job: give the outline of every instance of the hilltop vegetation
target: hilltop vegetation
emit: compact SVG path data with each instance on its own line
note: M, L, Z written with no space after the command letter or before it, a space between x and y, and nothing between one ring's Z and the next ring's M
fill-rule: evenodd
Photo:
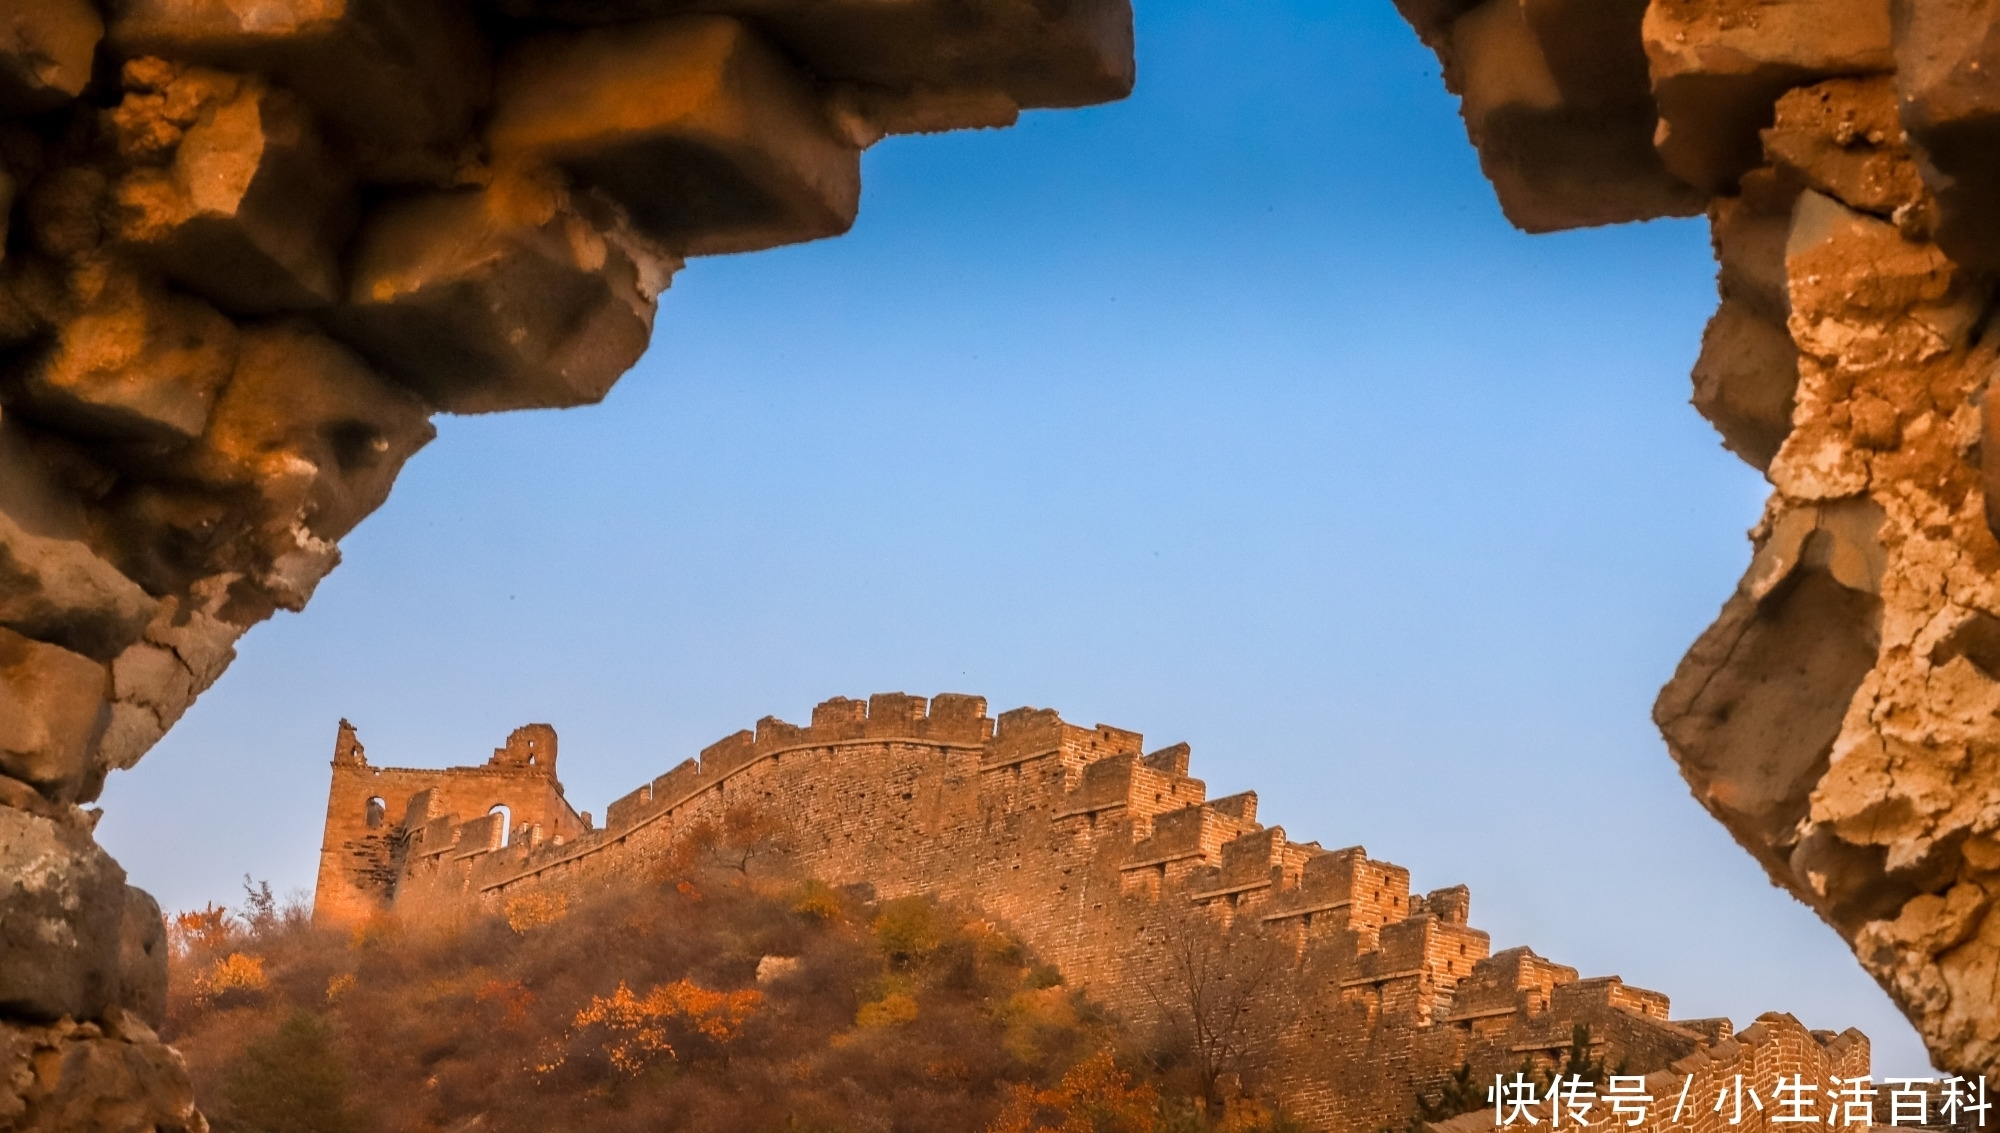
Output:
M215 907L170 918L176 958L166 1034L186 1055L201 1103L219 1133L533 1133L554 1130L715 1133L1036 1133L1192 1133L1210 1129L1245 1133L1291 1127L1248 1102L1204 1119L1186 1051L1129 1033L993 925L919 898L878 901L866 892L769 877L713 857L595 901L517 898L498 916L416 928L384 920L353 931L315 931L301 907L281 907L261 885L236 912Z

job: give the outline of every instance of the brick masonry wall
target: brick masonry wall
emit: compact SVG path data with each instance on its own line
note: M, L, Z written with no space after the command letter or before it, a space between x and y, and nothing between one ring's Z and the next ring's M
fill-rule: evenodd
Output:
M1407 869L1369 858L1361 847L1329 851L1257 823L1254 792L1211 801L1189 770L1186 744L1145 754L1141 734L1107 726L1077 727L1048 710L1017 709L990 720L980 697L885 695L823 702L804 728L767 717L612 803L602 829L589 829L568 807L554 778L554 732L546 733L546 763L503 762L431 772L370 769L345 726L336 753L315 919L340 924L384 909L415 918L459 915L531 893L596 891L655 874L690 828L746 805L779 823L779 839L798 871L836 885L866 883L883 899L920 893L980 911L1013 932L1078 986L1143 1030L1168 1024L1182 986L1175 959L1193 948L1269 957L1251 991L1258 1057L1244 1063L1244 1088L1276 1097L1312 1129L1364 1133L1403 1123L1464 1062L1480 1077L1552 1065L1569 1048L1576 1025L1588 1025L1596 1058L1641 1075L1695 1056L1726 1060L1747 1047L1715 1021L1671 1022L1667 997L1605 977L1588 980L1521 947L1491 955L1488 935L1468 924L1470 897L1463 885L1413 896ZM521 827L539 823L539 832L501 847L485 809L504 794ZM376 827L365 827L367 791L403 808ZM415 793L399 804L386 787Z

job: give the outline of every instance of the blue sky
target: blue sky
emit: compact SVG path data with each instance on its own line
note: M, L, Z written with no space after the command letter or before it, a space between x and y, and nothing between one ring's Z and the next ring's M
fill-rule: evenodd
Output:
M1474 922L1508 945L1669 993L1678 1017L1790 1011L1811 1027L1862 1027L1885 1073L1925 1066L1917 1038L1829 928L1769 882L1689 797L1648 718L1652 697L1735 583L1766 487L1687 405L1688 372L1715 295L1704 222L1682 221L1528 238L1505 225L1429 56L1384 0L1152 0L1139 9L1140 88L1113 107L1026 115L1014 130L889 139L865 155L862 217L845 239L690 264L664 298L650 353L599 408L445 420L306 611L253 630L235 666L137 769L113 778L99 837L169 907L236 899L241 874L311 887L336 720L351 717L375 761L420 766L478 762L520 722L555 723L569 797L590 810L766 713L802 722L819 699L881 691L981 693L995 712L1026 703L1189 743L1212 795L1258 789L1264 819L1329 847L1356 844L1411 868L1417 888L1470 884Z

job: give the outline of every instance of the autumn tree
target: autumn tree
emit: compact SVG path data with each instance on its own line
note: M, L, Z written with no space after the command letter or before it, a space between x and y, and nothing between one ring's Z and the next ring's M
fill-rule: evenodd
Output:
M1129 1074L1117 1067L1109 1053L1100 1051L1074 1065L1052 1089L1038 1089L1031 1085L1017 1085L1011 1089L1005 1106L988 1133L1156 1133L1159 1126L1159 1096L1151 1084L1135 1084Z
M361 1133L364 1123L351 1104L352 1073L341 1055L331 1026L317 1014L299 1009L285 1018L271 1035L251 1043L233 1065L222 1087L228 1111L215 1122L219 1133Z
M667 864L667 873L684 877L705 868L721 868L747 877L758 863L767 863L789 853L789 828L782 820L763 807L746 802L728 806L719 818L705 818L693 823L679 839Z
M1268 1064L1279 1036L1296 1012L1296 997L1289 986L1292 973L1289 953L1279 942L1244 924L1229 924L1201 905L1182 903L1163 907L1160 930L1163 964L1158 978L1146 981L1146 990L1164 1027L1164 1053L1187 1060L1202 1102L1212 1112L1217 1112L1224 1101L1221 1085L1226 1078L1250 1075Z
M658 1056L674 1059L684 1057L680 1045L697 1038L718 1046L735 1038L760 1005L763 995L754 989L716 991L682 979L653 987L644 997L635 995L622 980L611 997L596 996L576 1014L572 1025L576 1032L603 1031L600 1048L613 1067L627 1074L638 1074ZM540 1067L544 1074L562 1063L561 1057Z

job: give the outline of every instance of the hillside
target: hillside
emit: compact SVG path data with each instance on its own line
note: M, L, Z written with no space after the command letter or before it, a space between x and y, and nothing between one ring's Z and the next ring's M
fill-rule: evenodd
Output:
M200 1102L218 1133L529 1133L560 1129L704 1133L993 1130L997 1133L1185 1133L1296 1128L1235 1098L1209 1122L1189 1099L1205 1090L1187 1045L1170 1033L1134 1035L990 924L921 898L877 901L865 890L769 876L711 855L600 900L517 900L501 915L414 927L385 917L353 929L314 929L301 907L281 907L262 886L234 913L216 906L171 918L176 956L166 1035L186 1056Z

